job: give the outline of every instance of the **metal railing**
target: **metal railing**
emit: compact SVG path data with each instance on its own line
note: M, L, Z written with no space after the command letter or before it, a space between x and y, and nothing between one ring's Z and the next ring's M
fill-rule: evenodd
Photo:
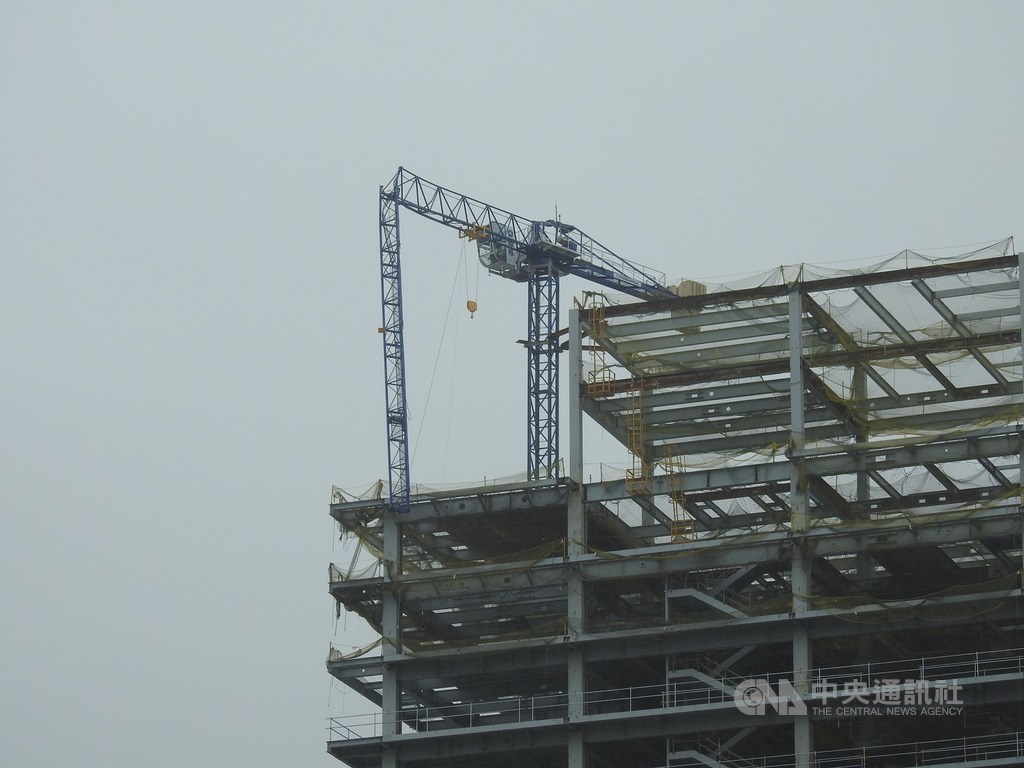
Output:
M568 716L570 701L582 701L585 714L592 715L640 711L663 708L700 707L733 702L733 690L725 686L716 686L700 680L688 680L662 684L607 689L572 695L561 693L524 697L509 697L486 701L474 701L435 706L411 706L398 711L401 732L426 732L500 724L532 723L547 720L562 721ZM330 718L328 729L333 740L379 737L382 733L385 716L395 717L391 713L376 712L357 715Z
M987 761L1002 761L1024 757L1024 736L1019 732L998 735L918 742L850 749L811 752L810 765L814 768L920 768L944 766L966 766ZM695 745L698 749L680 750L677 755L669 758L666 768L706 768L713 765L722 768L791 768L795 763L795 754L789 754L746 758L718 755L712 745Z
M1024 734L1016 732L1003 734L843 749L811 752L810 764L815 768L914 768L960 765L989 761L1024 758ZM696 766L718 765L722 768L791 768L795 763L795 754L785 754L756 757L740 757L722 752L712 743L697 739L692 750L679 750L678 755L668 761L666 768L687 768L691 765ZM366 728L354 729L340 722L338 718L331 718L329 728L332 741L379 736L382 724L381 713L366 716ZM533 714L523 711L521 722L530 722L529 717ZM700 756L686 754L699 751ZM467 711L467 717L474 716ZM487 713L477 713L481 717Z
M899 744L812 752L810 763L813 768L925 768L931 766L962 766L989 761L1024 758L1024 735L1017 733L929 741L909 742ZM726 768L792 768L795 762L795 754L751 758L721 759L711 758L712 762ZM667 768L683 768L688 765L685 757L680 761L670 761ZM701 761L700 765L707 766L708 762Z
M1024 670L1024 649L1016 648L902 660L864 663L855 665L830 667L815 669L812 681L842 682L855 679L870 681L896 677L912 678L922 680L977 678L1002 674L1021 674Z
M436 706L419 706L403 708L398 714L400 722L398 727L401 732L426 732L456 728L470 728L493 724L530 723L545 720L563 720L568 714L569 697L564 692L527 697L509 697L486 701L474 701ZM330 718L328 729L332 740L378 737L382 734L386 713L375 712L356 715ZM392 719L394 714L387 713Z
M981 678L998 675L1024 675L1024 648L1016 648L877 662L865 662L860 664L815 668L805 675L810 685L826 682L840 685L847 682L856 681L873 684L892 679L907 680L943 680ZM751 674L744 677L735 674L718 676L714 678L724 686L732 688L751 678L766 680L773 687L781 680L795 681L796 671L787 671L779 673ZM706 674L706 670L695 668L695 672ZM682 668L675 668L674 673L686 671Z
M514 696L433 706L421 705L405 707L398 714L400 732L425 732L501 724L530 723L545 720L561 720L569 716L570 702L580 702L585 716L662 709L697 708L734 703L735 689L750 678L727 677L713 678L694 668L692 676L652 685L621 687L570 694L563 692L524 697ZM875 693L884 681L893 678L905 683L914 680L947 681L953 679L961 681L1000 675L1024 676L1024 649L1008 649L912 659L818 668L805 675L810 687L825 681L833 685L833 697L848 695L841 684L855 679L865 684L860 693ZM381 735L385 716L395 718L394 713L375 713L330 718L328 729L333 740L376 737ZM794 682L795 672L788 671L753 676L778 690L780 681ZM823 768L832 768L832 764L822 763Z

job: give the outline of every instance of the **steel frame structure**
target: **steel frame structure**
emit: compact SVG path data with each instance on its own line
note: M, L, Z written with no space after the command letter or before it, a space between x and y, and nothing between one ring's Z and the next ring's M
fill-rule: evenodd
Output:
M1022 475L1021 254L821 278L801 277L787 284L604 308L600 333L585 312L570 311L569 477L505 487L489 486L411 498L408 515L391 515L384 500L334 503L333 519L383 554L383 572L354 577L332 565L329 589L339 606L364 618L382 634L382 652L328 658L329 673L374 704L371 715L332 719L327 751L352 768L436 768L532 764L538 768L667 768L714 767L994 766L1024 763L1024 629ZM651 475L640 492L625 479L584 482L582 432L584 414L627 445L630 421L645 420L643 458L675 469ZM880 695L893 677L902 696L956 679L962 698L958 714L916 717L836 714L845 694ZM824 680L839 685L805 712L745 714L733 702L743 680L790 681L804 697ZM597 390L586 385L584 335L618 363L616 381ZM695 532L686 538L673 537L673 506L691 516ZM931 318L925 334L905 320L914 313ZM878 341L850 319L882 329ZM899 295L915 308L880 298ZM863 312L848 312L851 295ZM641 379L644 398L631 397Z
M389 466L389 483L392 509L403 513L409 509L410 482L409 477L409 446L403 320L402 314L399 219L397 198L381 193L379 205L380 268L382 299L382 322L381 331L383 338L387 439Z
M499 275L528 284L528 332L526 342L528 361L528 387L527 469L530 480L556 477L559 456L558 435L558 368L559 278L568 273L638 298L669 297L674 294L663 286L665 276L620 257L579 229L555 220L538 221L526 218L440 186L401 168L380 193L380 258L387 436L389 463L389 494L391 510L401 513L409 510L410 486L409 442L400 257L399 212L402 208L459 231L461 235L514 254L514 261L503 263ZM545 233L554 233L557 243Z
M557 338L559 311L559 276L553 263L532 272L528 281L528 327L527 348L528 362L527 371L528 477L535 479L555 476L559 457L558 422L558 357L559 351Z

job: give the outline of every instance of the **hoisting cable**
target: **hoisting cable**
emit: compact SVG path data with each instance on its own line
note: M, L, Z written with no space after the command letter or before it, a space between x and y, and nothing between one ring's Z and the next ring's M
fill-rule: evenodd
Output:
M423 407L421 411L423 415L419 422L412 452L412 460L415 459L420 439L423 433L423 426L425 422L425 417L428 407L446 334L454 297L465 258L465 245L463 243L462 254L454 272L454 277L450 293L449 300L430 379Z
M476 299L478 294L479 274L479 260L477 260L477 267L476 288L471 297L469 287L468 260L465 259L465 250L466 244L464 241L462 258L465 266L465 279L466 301L466 307L470 314L470 318L473 319L478 307Z
M475 278L474 293L473 297L474 301L478 299L479 295L479 285L481 269L481 262L478 257L475 262Z
M456 385L457 363L459 328L459 319L457 314L455 322L451 370L451 378L449 388L449 401L448 418L446 427L445 444L442 461L441 483L446 482L446 473L451 434L452 416L454 408L454 397ZM469 298L468 260L466 258L466 249L467 243L463 242L460 260L464 267L465 288L467 299L466 305L472 319L476 307L476 302Z
M452 358L451 375L451 379L449 389L449 401L448 418L446 430L445 443L442 463L441 482L446 482L446 469L451 435L452 415L454 408L454 397L456 381L459 325L458 314L455 321ZM467 309L469 305L467 301Z

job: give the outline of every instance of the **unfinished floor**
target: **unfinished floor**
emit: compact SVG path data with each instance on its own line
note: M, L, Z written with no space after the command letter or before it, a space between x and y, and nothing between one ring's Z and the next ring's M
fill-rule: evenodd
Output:
M530 765L535 767L980 766L1024 763L1020 416L1022 402L1020 257L1009 242L952 260L934 261L908 253L874 269L840 273L800 268L771 272L750 285L708 289L691 283L678 300L614 305L595 295L571 313L569 327L569 475L553 482L492 485L414 496L410 513L392 514L384 499L333 502L331 516L379 557L379 566L358 574L332 565L330 590L341 608L364 617L382 636L377 647L351 657L332 651L329 673L374 704L374 714L331 719L328 752L353 768ZM629 466L618 476L584 483L583 418L621 440Z

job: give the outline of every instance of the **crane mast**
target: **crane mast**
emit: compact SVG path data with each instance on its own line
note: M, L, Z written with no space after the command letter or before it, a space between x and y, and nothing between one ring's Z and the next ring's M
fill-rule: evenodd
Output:
M528 333L525 342L528 360L528 419L527 464L530 481L556 476L558 457L558 358L559 278L569 273L638 298L674 297L664 285L664 276L618 256L580 230L556 220L535 221L447 189L401 169L380 192L379 217L382 324L389 465L389 508L396 513L410 510L410 468L400 256L399 210L403 208L459 231L460 236L477 241L479 261L492 273L528 285Z
M554 264L549 263L538 266L530 272L528 280L528 333L526 342L528 362L527 370L528 414L527 426L528 430L527 453L528 479L535 480L556 475L559 456L558 435L558 361L559 275Z

